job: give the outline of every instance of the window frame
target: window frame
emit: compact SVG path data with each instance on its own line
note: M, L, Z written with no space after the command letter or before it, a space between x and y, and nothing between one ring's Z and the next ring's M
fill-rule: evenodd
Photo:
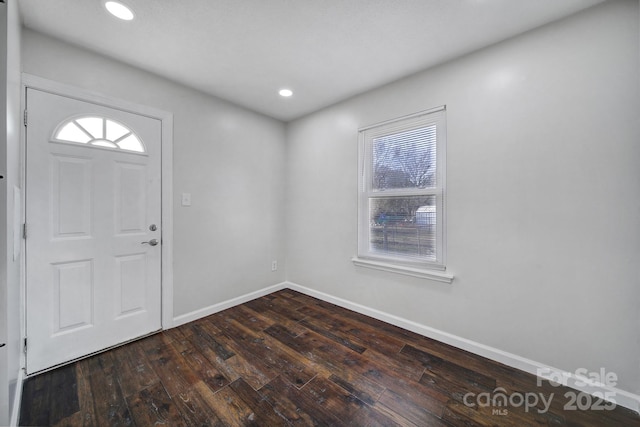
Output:
M454 277L436 271L446 271L446 105L379 123L359 129L358 152L358 256L352 261L357 265L370 267L420 277L428 277L443 281L450 282ZM432 260L399 254L377 252L370 249L370 235L371 231L369 205L371 198L411 197L409 196L436 196L436 259ZM424 188L410 188L375 190L373 186L373 139L431 125L436 125L436 183L434 187ZM434 271L430 276L429 270Z
M129 154L148 156L146 145L140 136L127 125L118 120L105 116L94 114L78 114L70 117L62 121L56 126L51 135L49 142L93 149L112 151L116 151ZM83 142L60 138L60 134L63 129L70 124L76 125L90 140ZM97 119L102 120L103 134L102 138L97 137L79 121L85 119ZM107 122L111 122L124 128L127 132L114 140L109 138L106 134L107 132ZM134 137L140 145L141 151L121 147L120 142L131 136ZM99 144L102 140L114 145L114 147Z

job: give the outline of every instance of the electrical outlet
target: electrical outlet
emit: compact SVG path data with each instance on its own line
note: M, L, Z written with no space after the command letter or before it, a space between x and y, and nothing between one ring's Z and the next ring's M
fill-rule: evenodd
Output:
M272 261L271 268L272 271L277 271L277 260L273 260L275 261Z

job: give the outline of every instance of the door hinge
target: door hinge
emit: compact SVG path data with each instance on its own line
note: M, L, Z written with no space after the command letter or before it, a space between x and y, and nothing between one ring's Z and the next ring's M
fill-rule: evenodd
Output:
M23 239L25 239L26 241L27 235L27 226L25 222L23 225Z
M26 109L25 108L23 118L25 128L27 126L28 120L28 113Z
M24 340L24 345L23 350L25 354L27 351L27 337L25 337Z

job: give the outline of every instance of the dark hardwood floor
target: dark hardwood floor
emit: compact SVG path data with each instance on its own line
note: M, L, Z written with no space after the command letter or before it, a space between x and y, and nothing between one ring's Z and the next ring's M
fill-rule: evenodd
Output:
M640 416L620 406L612 410L567 410L565 393L573 390L544 383L538 386L536 377L388 324L290 290L283 290L185 325L149 337L28 379L24 384L20 425L91 426L149 426L158 424L169 426L277 426L300 425L345 426L500 426L640 426ZM500 407L499 394L506 396L511 403ZM496 406L479 405L497 397ZM536 406L526 407L520 397L534 404L539 399Z

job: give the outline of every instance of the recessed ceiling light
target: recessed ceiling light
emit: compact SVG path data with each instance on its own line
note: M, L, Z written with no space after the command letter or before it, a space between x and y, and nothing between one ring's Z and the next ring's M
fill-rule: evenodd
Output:
M279 95L283 97L289 97L293 95L293 92L289 89L282 89L279 91Z
M128 21L133 19L134 17L133 11L128 7L121 3L114 1L106 1L105 4L106 9L114 16L120 19Z

